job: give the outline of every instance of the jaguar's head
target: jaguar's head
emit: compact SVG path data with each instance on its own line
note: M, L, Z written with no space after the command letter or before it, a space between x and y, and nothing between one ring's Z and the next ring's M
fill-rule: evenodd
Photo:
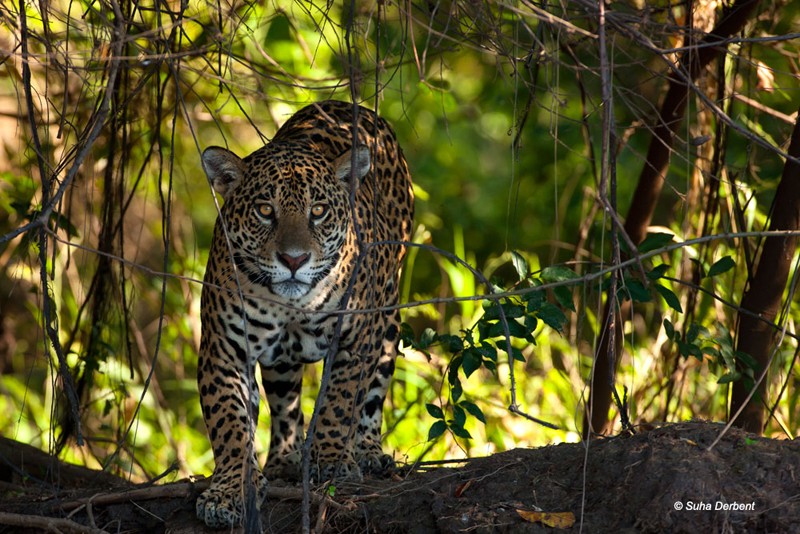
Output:
M348 150L332 161L311 147L293 143L273 143L242 159L230 151L220 147L211 147L205 150L202 157L204 169L214 189L224 200L221 215L224 231L216 233L218 239L227 235L227 241L221 249L232 255L238 268L253 285L266 287L275 295L287 300L300 299L325 282L331 272L342 260L347 261L345 246L353 229L350 202L350 193L370 171L370 154L366 146Z

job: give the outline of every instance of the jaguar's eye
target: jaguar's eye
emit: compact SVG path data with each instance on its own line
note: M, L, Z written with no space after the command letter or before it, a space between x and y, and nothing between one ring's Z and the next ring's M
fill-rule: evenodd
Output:
M258 216L263 219L268 220L273 219L274 215L274 209L272 205L265 202L256 204L255 209Z
M328 210L328 206L324 204L316 204L310 209L311 215L314 219L321 219L327 214Z

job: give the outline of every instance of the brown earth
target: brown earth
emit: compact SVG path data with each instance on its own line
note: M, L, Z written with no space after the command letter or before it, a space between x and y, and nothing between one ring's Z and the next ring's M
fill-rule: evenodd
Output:
M583 444L566 444L526 450L520 449L472 460L453 467L430 468L396 475L390 479L338 485L332 499L314 496L309 523L316 532L430 533L559 532L753 532L800 533L800 440L782 441L761 438L733 429L723 433L723 425L692 422L664 425L632 435L593 441L587 450ZM187 482L134 487L117 478L58 463L59 487L36 481L54 479L44 471L53 461L30 447L5 440L0 443L0 533L53 531L160 532L209 532L194 517L194 499L208 481ZM269 532L299 532L301 523L300 489L275 487L262 512L262 527ZM535 510L555 514L548 518L564 521L564 529L536 522ZM576 521L569 527L570 513Z

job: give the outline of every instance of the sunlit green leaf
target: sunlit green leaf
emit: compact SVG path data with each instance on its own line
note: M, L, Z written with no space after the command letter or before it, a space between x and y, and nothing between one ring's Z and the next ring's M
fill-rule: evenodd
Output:
M482 342L480 346L476 347L476 350L485 358L495 361L497 360L497 350L494 346L487 342Z
M451 385L455 385L458 381L458 371L462 364L463 360L463 354L452 357L448 370L448 381Z
M671 265L664 263L653 267L650 271L646 273L647 278L651 280L656 280L662 278Z
M430 328L426 328L420 337L419 348L423 349L427 349L437 338L437 334L434 330Z
M521 317L525 311L524 306L507 301L505 301L501 305L496 302L491 302L491 304L485 306L485 313L481 320L486 321L497 320L501 318L501 309L507 319L511 319Z
M466 377L469 378L475 371L481 367L482 363L482 357L475 348L468 348L463 353L463 359L462 366Z
M538 312L538 318L555 330L560 332L567 320L565 314L556 306L549 303L545 303Z
M698 336L700 331L698 323L692 323L689 328L686 335L687 341L690 343L694 343Z
M640 253L644 253L663 248L674 240L674 234L664 233L649 233L643 242L638 247Z
M470 401L465 400L460 403L461 407L462 407L471 415L477 419L482 423L486 424L486 419L481 409L474 403Z
M427 440L430 441L435 439L442 435L446 431L447 427L445 421L439 420L434 422L429 429L428 436Z
M438 338L439 343L447 350L452 353L455 353L463 350L463 340L459 336L446 334L444 335L439 335Z
M630 297L635 302L649 302L652 298L650 293L639 280L626 280L625 285L620 290L621 293Z
M453 402L458 402L462 395L463 391L462 385L460 380L456 379L456 380L451 386L451 397Z
M670 320L666 318L663 321L663 323L667 336L670 340L674 340L675 338L675 332L674 327Z
M529 273L529 266L527 260L518 252L512 249L511 253L512 263L517 273L519 280L523 280L526 279Z
M433 417L437 419L444 419L444 414L442 409L438 406L431 403L426 403L426 409L429 414Z
M466 422L466 413L464 409L459 405L455 405L453 408L453 414L455 425L453 426L463 427Z
M536 317L532 315L525 315L525 328L529 333L533 333L536 329L538 325L538 321Z
M540 278L547 283L560 282L570 280L574 280L580 278L579 275L572 270L564 266L557 265L544 268L540 274Z
M545 292L542 290L537 290L525 294L523 298L527 303L526 310L529 312L533 312L538 311L545 302Z
M664 299L668 305L673 309L679 313L683 313L683 311L678 298L671 290L664 286L659 284L655 284L655 288Z
M553 288L553 293L556 299L561 306L572 311L575 311L575 307L573 299L572 288L565 286L558 286Z
M733 371L725 374L718 379L717 382L719 384L726 384L731 383L737 381L742 377L741 373L737 371Z
M468 431L461 426L455 424L450 426L450 430L457 436L464 439L471 439L471 436Z
M719 275L735 267L735 263L733 259L729 256L725 256L716 262L709 268L707 276L712 277Z

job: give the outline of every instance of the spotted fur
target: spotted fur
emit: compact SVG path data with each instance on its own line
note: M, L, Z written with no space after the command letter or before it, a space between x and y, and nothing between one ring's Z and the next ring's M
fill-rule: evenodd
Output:
M361 478L362 474L384 470L393 463L380 447L382 406L394 368L400 318L396 310L349 314L331 313L341 310L372 310L397 304L399 268L405 249L400 243L409 239L413 214L413 193L406 161L390 126L366 108L357 108L358 142L353 148L354 107L348 103L330 101L311 105L296 113L277 133L271 142L243 159L220 147L209 147L203 154L204 168L214 188L224 199L215 230L206 272L201 305L202 333L198 371L202 411L213 448L215 468L211 486L197 499L197 516L213 527L236 525L242 520L247 482L262 494L268 477L297 478L300 472L303 419L300 403L303 365L325 359L339 330L338 350L334 357L328 392L320 410L313 448L315 472L321 480L333 477ZM260 394L254 376L258 363L271 415L271 439L266 467L260 471L253 446Z

